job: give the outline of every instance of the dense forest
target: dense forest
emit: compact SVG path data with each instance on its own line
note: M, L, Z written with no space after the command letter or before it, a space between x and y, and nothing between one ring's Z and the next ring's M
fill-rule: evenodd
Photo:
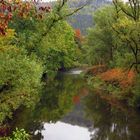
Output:
M140 26L140 0L130 0L127 2L120 0L107 1L105 0L88 0L77 0L71 1L65 0L61 0L50 3L40 3L40 1L32 0L28 1L16 0L0 0L0 139L5 140L28 140L32 137L23 129L16 128L14 131L9 133L9 122L11 122L14 115L20 108L35 108L36 104L43 100L42 96L46 99L48 104L52 107L58 97L59 102L56 108L55 117L64 114L69 108L67 104L71 104L71 97L76 103L79 99L79 97L73 94L74 98L70 94L67 101L65 92L63 96L58 91L59 97L44 92L44 88L48 87L52 88L53 87L59 88L55 85L59 85L56 81L53 83L59 72L65 72L73 68L81 68L83 72L81 75L84 79L92 91L102 98L109 102L126 104L128 108L136 110L140 108ZM42 108L41 111L46 110L46 115L49 118L54 115L49 115L49 111ZM78 89L74 87L66 92L69 93L72 89L76 90ZM73 84L71 81L69 87ZM64 106L66 107L64 111Z

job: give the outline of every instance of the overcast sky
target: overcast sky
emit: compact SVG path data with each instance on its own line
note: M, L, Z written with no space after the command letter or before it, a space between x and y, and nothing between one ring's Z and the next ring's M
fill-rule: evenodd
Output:
M54 1L56 0L42 0L42 2L47 2Z
M55 1L57 0L42 0L42 2L46 2ZM125 1L129 1L127 0L122 0Z

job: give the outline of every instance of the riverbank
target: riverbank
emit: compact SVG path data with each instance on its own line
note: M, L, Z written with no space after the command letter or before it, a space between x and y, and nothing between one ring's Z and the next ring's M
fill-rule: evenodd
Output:
M90 89L86 81L80 74L75 74L71 73L63 73L59 74L57 78L47 83L42 96L39 103L37 104L35 108L23 108L17 112L11 121L12 121L9 126L14 131L16 127L23 129L31 135L31 139L36 140L59 140L57 139L66 140L68 136L69 140L89 140L97 138L103 140L109 138L110 140L115 139L124 140L128 140L127 137L132 137L129 139L139 140L140 134L139 136L140 120L140 113L133 109L126 106L115 100L105 98L100 94ZM76 135L71 135L73 133ZM111 137L113 133L113 138Z
M95 66L88 68L85 72L85 76L88 77L88 83L93 90L98 93L100 93L99 95L105 98L110 101L111 100L115 101L114 100L125 103L126 104L133 107L138 108L140 107L140 102L139 85L139 76L135 71L131 70L129 71L121 68L117 68L109 69L104 65L97 65L99 66Z

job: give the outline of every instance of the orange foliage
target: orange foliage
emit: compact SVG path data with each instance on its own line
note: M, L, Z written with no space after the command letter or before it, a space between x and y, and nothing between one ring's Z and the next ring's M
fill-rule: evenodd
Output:
M124 71L123 69L117 68L116 69L112 69L105 72L99 75L103 81L104 80L106 82L112 83L116 83L123 89L133 85L135 80L135 72L131 70L132 71L127 72L129 71Z
M76 29L75 32L75 34L76 38L81 39L81 33L80 29Z
M73 102L74 104L78 104L80 101L80 96L77 95L73 97Z
M6 1L8 0L0 0L0 35L4 35L6 34L6 30L8 27L9 22L12 20L13 16L14 15L15 15L19 18L28 18L26 17L30 18L32 15L32 17L36 17L38 19L42 19L43 15L45 15L45 13L47 13L51 11L51 7L49 6L39 6L39 7L38 9L35 1L33 2L31 2L19 0L16 1L16 0L11 1L13 0Z
M81 42L84 41L84 36L82 34L80 29L75 29L75 38L76 40Z

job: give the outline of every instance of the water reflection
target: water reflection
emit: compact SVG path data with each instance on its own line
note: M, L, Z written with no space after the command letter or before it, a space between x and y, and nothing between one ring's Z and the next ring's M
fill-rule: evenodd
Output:
M42 131L42 134L44 138L44 140L90 140L90 137L88 129L86 128L74 125L68 124L62 122L58 122L55 124L50 123L52 124L47 123L45 124L44 125L45 130Z
M139 134L140 126L140 115L139 113L135 111L124 107L122 110L118 109L117 110L117 106L113 106L102 99L97 95L92 93L87 97L86 97L84 101L85 103L85 107L86 117L90 119L92 121L93 127L92 127L89 129L91 133L91 139L94 140L139 140L140 138L140 132ZM92 134L92 132L93 132L95 133Z
M93 92L89 91L85 81L78 75L63 74L63 75L59 74L59 76L53 81L47 82L41 99L39 104L37 104L35 108L31 109L21 109L15 116L15 118L12 122L13 130L15 127L24 128L33 135L33 140L68 140L68 138L72 138L69 140L140 140L140 134L139 132L140 128L140 114L133 110L119 105L117 105L121 107L113 106L108 103Z
M45 87L44 92L40 101L36 106L34 109L23 109L23 108L17 113L16 113L14 118L15 118L12 122L13 130L15 127L24 128L28 131L33 135L33 140L39 140L43 139L42 130L46 129L44 127L45 122L56 122L62 118L74 107L75 103L75 97L77 97L80 90L80 89L84 87L84 82L78 75L74 75L72 76L69 74L60 74L58 76L55 80L47 82Z

